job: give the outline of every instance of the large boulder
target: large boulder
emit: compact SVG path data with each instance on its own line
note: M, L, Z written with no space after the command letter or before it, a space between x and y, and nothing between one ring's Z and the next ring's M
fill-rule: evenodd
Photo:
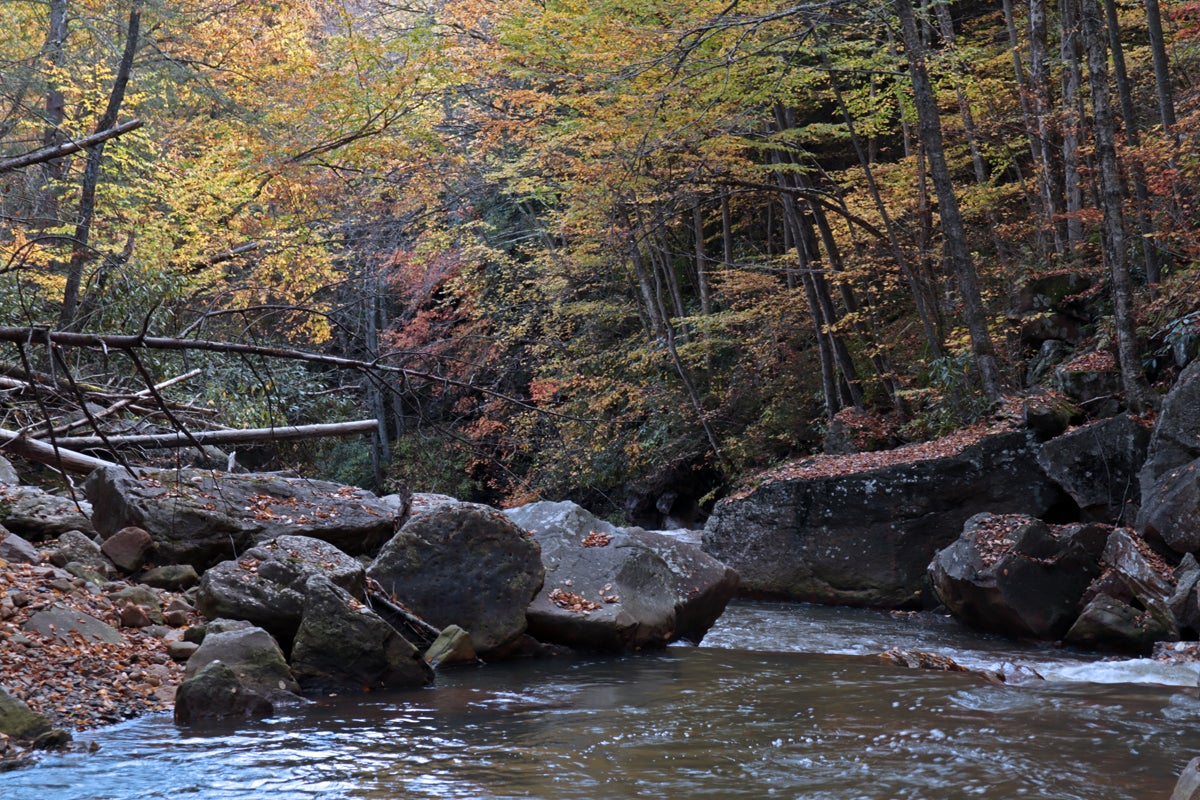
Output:
M293 646L291 663L292 669L305 692L333 693L384 688L415 687L427 685L433 681L433 671L418 650L385 621L343 589L324 576L318 575L309 579L306 585L303 618Z
M82 499L74 500L54 495L32 486L0 484L0 521L7 529L32 541L56 537L68 531L77 530L89 535L94 534L91 505Z
M1137 528L1144 536L1163 543L1172 550L1180 554L1200 552L1200 458L1182 466L1166 471L1151 486L1144 496L1142 507L1137 518Z
M131 525L144 528L156 543L155 558L161 563L189 563L201 571L252 546L285 535L302 535L328 542L349 555L371 554L394 532L397 510L365 490L333 483L269 474L227 474L197 469L129 471L121 468L101 468L90 474L84 486L93 507L93 523L103 538Z
M176 724L191 725L207 720L216 720L228 718L264 718L274 714L274 705L262 694L241 684L232 668L220 661L208 662L197 674L186 680L178 687L175 699L174 717Z
M882 454L815 458L812 462L766 476L756 486L719 502L704 531L704 551L738 571L742 591L814 602L875 607L913 607L921 604L927 567L934 554L958 538L967 519L981 512L1020 513L1042 518L1068 499L1037 463L1037 444L1027 432L1012 431L989 436L966 446L951 440L916 445Z
M274 702L299 699L295 696L301 688L289 667L277 642L263 629L241 621L218 620L210 625L201 644L189 657L184 674L185 679L193 678L211 663L220 662L232 670L239 686Z
M1140 474L1141 489L1144 498L1149 495L1160 478L1167 472L1200 458L1200 361L1195 361L1182 371L1178 379L1164 398L1151 440L1148 455Z
M1102 556L1103 571L1088 588L1082 597L1083 607L1078 618L1063 637L1067 643L1089 648L1147 655L1155 643L1179 639L1179 624L1172 611L1171 602L1175 588L1173 575L1162 559L1130 530L1117 528L1108 536Z
M414 517L384 546L368 570L368 576L379 583L384 592L395 596L401 604L439 629L454 624L468 631L482 657L497 653L518 640L526 629L525 610L542 585L545 575L538 543L501 513L485 507L466 504L452 504Z
M984 513L969 519L959 539L938 553L929 566L929 578L938 597L954 616L975 627L1014 636L1053 640L1062 636L1075 621L1082 596L1101 569L1099 562L1108 534L1100 525L1049 526L1040 520L1018 515L996 515Z
M546 583L528 609L529 634L542 641L585 649L620 650L660 647L679 638L698 643L724 609L737 587L737 573L688 542L637 528L622 529L596 517L572 502L539 502L506 512L514 522L533 533L540 545L546 572Z
M1143 421L1126 413L1076 428L1043 443L1036 458L1046 474L1066 491L1080 508L1085 520L1112 523L1118 523L1131 504L1137 504L1139 497L1137 473L1145 459L1151 431Z
M196 596L198 609L209 619L224 618L245 620L264 628L282 641L291 642L302 620L305 586L309 577L322 574L360 599L364 596L365 570L361 563L324 541L302 536L281 536L274 540L249 549L237 559L223 562L203 574Z

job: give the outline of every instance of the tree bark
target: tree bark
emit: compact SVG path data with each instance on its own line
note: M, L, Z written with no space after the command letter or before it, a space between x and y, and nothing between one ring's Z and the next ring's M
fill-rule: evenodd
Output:
M1061 104L1063 168L1063 190L1066 219L1066 251L1071 254L1081 245L1084 237L1081 215L1083 204L1080 170L1080 89L1081 85L1079 27L1077 0L1060 0L1061 36L1060 52L1063 69Z

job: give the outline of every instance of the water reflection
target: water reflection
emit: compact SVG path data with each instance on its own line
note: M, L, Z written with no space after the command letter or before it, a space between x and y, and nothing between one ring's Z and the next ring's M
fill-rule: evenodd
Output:
M98 731L99 754L50 756L34 769L0 776L0 796L7 800L87 800L138 798L469 798L802 798L806 800L980 798L1144 798L1169 796L1173 776L1192 755L1200 713L1196 692L1154 686L1046 683L1015 687L991 685L970 674L911 671L859 656L788 651L812 624L797 620L794 608L749 604L740 606L707 648L675 647L657 655L602 659L554 659L443 673L434 689L333 699L301 713L260 723L181 731L162 715ZM900 645L854 616L838 649L850 649L866 629L876 649ZM981 660L1014 655L990 640L964 651ZM753 649L735 649L733 624ZM769 630L772 648L755 638ZM831 636L828 620L815 625Z

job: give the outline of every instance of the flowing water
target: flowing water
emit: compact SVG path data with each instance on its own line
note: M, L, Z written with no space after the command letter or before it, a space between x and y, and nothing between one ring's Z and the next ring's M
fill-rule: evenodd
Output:
M272 798L536 798L548 800L650 798L786 798L823 799L1077 798L1087 800L1167 798L1181 766L1200 752L1200 710L1195 671L1139 661L1109 661L974 636L938 618L899 619L875 612L741 601L733 604L701 647L677 646L656 654L606 658L559 658L442 672L434 689L335 698L266 721L202 729L178 729L162 714L78 736L101 745L98 752L46 756L33 768L0 775L2 800L128 800L132 798ZM992 668L1005 661L1028 664L1050 680L995 686L976 675L905 669L882 661L875 655L891 646L940 652L970 666Z

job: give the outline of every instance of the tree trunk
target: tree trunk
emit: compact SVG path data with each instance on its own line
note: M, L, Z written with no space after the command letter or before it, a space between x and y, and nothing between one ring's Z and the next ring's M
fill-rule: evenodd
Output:
M1013 66L1014 78L1018 94L1027 144L1036 176L1038 172L1038 167L1042 162L1041 141L1037 134L1029 101L1029 85L1020 55L1019 43L1011 0L1003 0L1002 5ZM1031 201L1031 210L1043 218L1044 224L1037 229L1037 250L1043 258L1048 258L1048 249L1044 233L1054 224L1039 185L1037 195L1038 200L1036 204ZM1013 165L1023 185L1025 181L1018 164L1014 158Z
M897 0L896 7L907 52L921 138L928 154L931 175L938 198L945 255L957 278L966 322L984 394L991 400L998 400L1002 393L1002 383L995 357L974 265L971 256L957 199L944 153L937 104L928 75L915 17L910 0Z
M1080 171L1079 135L1081 122L1080 103L1080 88L1081 84L1079 26L1077 0L1061 0L1059 5L1062 31L1060 51L1063 70L1061 104L1063 168L1063 190L1066 219L1066 237L1065 246L1068 253L1073 253L1082 243L1084 236L1081 215L1083 206Z
M1036 166L1039 184L1046 211L1053 223L1051 227L1055 252L1061 257L1065 251L1062 234L1059 224L1059 205L1057 201L1057 188L1050 156L1051 142L1049 74L1046 38L1046 0L1030 0L1029 17L1030 59L1030 91L1033 102L1033 112L1040 159Z
M105 142L100 142L89 153L85 169L71 258L68 266L67 275L59 321L59 327L65 330L75 328L76 316L83 270L90 257L89 237L95 209L95 199ZM135 0L131 9L127 26L125 47L105 112L95 129L97 133L114 127L124 98L140 36L141 0Z
M863 170L868 192L884 226L889 248L909 287L931 357L937 359L943 356L942 336L937 323L936 302L932 288L917 272L901 246L898 232L884 202L866 153L857 134L854 120L838 86L835 73L829 69L828 61L822 55L822 61L828 72L830 84L858 161Z
M1124 119L1124 128L1127 147L1136 148L1140 143L1140 132L1124 55L1115 0L1104 0L1104 10L1108 27L1108 37L1118 95ZM1139 240L1147 281L1153 298L1156 284L1160 281L1160 263L1155 231L1149 217L1150 203L1144 168L1141 159L1134 158L1129 165L1134 186L1140 236Z
M1156 87L1161 121L1165 134L1177 142L1176 135L1176 117L1163 29L1158 0L1144 0L1146 12L1149 37L1152 53Z
M1126 244L1122 216L1122 186L1115 142L1115 128L1110 99L1106 34L1096 0L1082 0L1083 38L1087 54L1093 110L1093 123L1099 172L1104 250L1110 269L1119 365L1127 404L1137 412L1146 409L1150 399L1150 391L1144 373L1135 328L1133 287L1125 257Z

